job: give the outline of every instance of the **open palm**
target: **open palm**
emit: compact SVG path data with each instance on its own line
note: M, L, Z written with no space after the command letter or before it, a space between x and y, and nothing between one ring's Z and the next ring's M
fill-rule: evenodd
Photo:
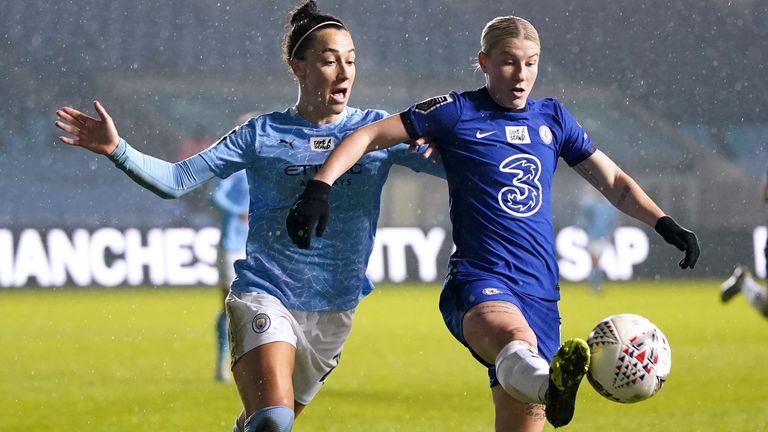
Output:
M119 141L119 136L113 121L105 109L98 101L94 101L94 107L99 118L94 118L72 107L63 107L55 112L59 118L55 123L56 127L73 136L60 136L59 140L65 144L82 147L97 154L108 155L114 151Z

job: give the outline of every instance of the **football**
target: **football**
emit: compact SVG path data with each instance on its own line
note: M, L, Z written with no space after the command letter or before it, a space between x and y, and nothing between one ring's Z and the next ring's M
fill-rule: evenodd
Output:
M623 403L633 403L648 399L659 391L666 380L671 368L671 348L665 336L660 329L646 318L635 314L620 314L607 317L595 326L587 340L591 354L589 369L587 375L588 381L598 393L613 401Z

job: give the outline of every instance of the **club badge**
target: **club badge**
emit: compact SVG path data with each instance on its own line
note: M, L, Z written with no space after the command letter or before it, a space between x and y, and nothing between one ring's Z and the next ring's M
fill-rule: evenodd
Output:
M252 319L252 329L257 333L263 333L269 329L271 324L271 320L267 314L263 313L259 313Z

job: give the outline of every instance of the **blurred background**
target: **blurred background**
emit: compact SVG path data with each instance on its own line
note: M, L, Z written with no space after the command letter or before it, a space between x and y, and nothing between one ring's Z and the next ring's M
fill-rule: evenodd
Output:
M645 226L651 251L632 276L642 278L728 275L736 262L754 264L766 215L761 186L768 161L768 3L759 0L639 2L634 0L514 2L453 0L320 0L320 9L340 17L352 32L357 52L357 78L350 105L396 112L430 96L482 87L485 78L473 68L482 27L498 14L527 17L538 29L542 40L542 63L533 97L558 97L591 135L594 143L634 177L668 214L700 235L703 253L695 272L680 272L675 265L679 257ZM52 231L67 233L76 248L78 230L135 229L147 236L152 229L216 227L205 187L177 201L164 201L137 186L105 158L56 143L55 110L65 104L92 111L91 102L98 98L110 111L122 136L141 151L176 162L202 149L232 128L234 119L246 111L282 111L296 102L296 85L279 51L287 14L299 1L140 0L136 2L5 0L0 15L0 192L0 275L0 286L44 285L45 276L30 270L18 277L23 260L48 259ZM444 182L396 169L387 183L379 226L450 230ZM553 214L557 231L574 223L574 209L587 184L561 163L553 192ZM413 252L406 251L409 269L404 278L417 280ZM450 248L448 240L437 262L439 280ZM635 222L623 216L621 225L638 226ZM24 238L32 232L40 233L38 241ZM64 283L73 281L71 268Z

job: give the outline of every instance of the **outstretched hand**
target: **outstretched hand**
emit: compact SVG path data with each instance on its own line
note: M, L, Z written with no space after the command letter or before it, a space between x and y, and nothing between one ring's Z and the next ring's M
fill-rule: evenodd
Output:
M59 140L66 144L81 147L101 155L110 155L117 146L120 138L112 119L104 108L97 100L93 104L99 118L94 118L72 107L63 107L55 112L60 119L55 122L55 126L74 137L60 136Z
M669 216L663 216L656 222L655 227L656 232L659 233L666 242L674 246L679 250L685 252L684 258L679 262L679 266L683 269L689 268L693 269L698 259L700 252L698 241L696 235L691 231L684 228L679 225Z
M310 242L312 231L320 238L325 230L329 212L328 196L331 188L331 186L321 181L314 180L310 180L307 185L304 191L294 203L290 209L286 219L286 225L287 231L293 243L302 249L308 249L310 246Z

